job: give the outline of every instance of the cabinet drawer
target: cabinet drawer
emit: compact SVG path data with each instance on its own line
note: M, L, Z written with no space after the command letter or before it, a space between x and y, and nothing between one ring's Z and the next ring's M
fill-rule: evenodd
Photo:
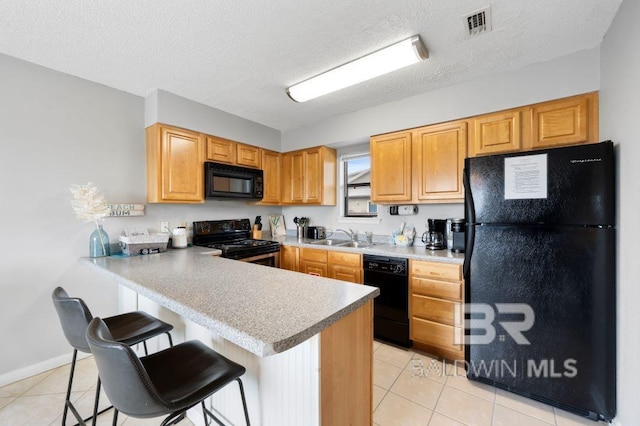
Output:
M411 279L411 293L419 295L435 297L449 299L455 301L462 301L463 293L462 283L458 282L437 281L428 279L413 277Z
M418 317L425 319L450 325L461 326L463 325L461 316L456 317L455 312L456 305L460 305L459 303L423 296L412 294L411 297L411 316Z
M418 342L438 347L452 351L462 351L463 345L454 343L454 338L457 336L458 341L462 342L462 328L441 324L427 320L420 319L412 316L410 324L410 331L411 339Z
M300 248L300 260L320 262L327 264L327 250L312 249L306 248Z
M362 255L355 253L351 253L332 251L328 251L328 260L329 264L335 264L348 266L352 266L358 268L362 268Z
M462 281L462 269L461 265L446 263L419 261L411 261L410 267L411 271L411 276L420 276L426 278L431 278L441 280Z

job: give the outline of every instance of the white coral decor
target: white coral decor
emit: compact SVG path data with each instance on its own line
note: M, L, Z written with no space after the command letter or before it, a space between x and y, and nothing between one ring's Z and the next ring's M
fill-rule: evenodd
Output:
M73 209L76 214L77 218L85 222L94 222L98 227L98 221L110 214L110 209L102 194L99 191L90 181L87 185L74 185L69 188L74 198L71 202Z

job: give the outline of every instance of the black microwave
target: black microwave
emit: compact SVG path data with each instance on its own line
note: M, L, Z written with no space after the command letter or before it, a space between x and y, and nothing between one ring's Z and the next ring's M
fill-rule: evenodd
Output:
M254 169L212 162L204 162L205 192L205 197L211 199L238 199L261 200L263 197L263 171L258 169Z

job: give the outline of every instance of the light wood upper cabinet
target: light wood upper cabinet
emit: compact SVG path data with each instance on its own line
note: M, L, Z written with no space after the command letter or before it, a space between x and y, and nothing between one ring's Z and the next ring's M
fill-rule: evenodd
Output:
M198 133L160 124L154 124L146 129L147 165L147 202L152 203L204 203L203 178L203 136Z
M337 165L336 150L322 146L303 150L289 152L282 154L282 201L287 204L336 205L336 181Z
M263 171L264 188L263 197L260 204L279 204L281 201L281 179L280 179L282 159L282 154L272 151L261 149L261 163Z
M301 151L295 151L282 154L282 196L284 203L299 204L304 203L304 182L305 178L304 173L304 153Z
M208 136L207 139L207 154L206 156L207 160L221 163L232 164L236 164L236 142L218 137Z
M471 119L472 133L469 142L469 156L472 157L480 155L514 152L521 150L522 146L522 111L519 109L497 113L484 115Z
M370 142L371 166L371 202L384 203L406 201L412 201L412 166L411 162L412 156L412 131L403 131L371 137Z
M241 166L253 168L261 168L261 157L260 148L253 146L240 143L236 143L236 163Z
M438 201L449 202L453 200L460 200L464 197L462 179L467 142L467 123L463 121L457 121L415 129L413 141L414 170L413 174L417 181L417 199L423 201Z
M596 92L590 94L557 100L534 105L531 109L532 132L531 145L526 147L530 149L545 148L598 141L598 131L597 114L594 118L594 113L598 108L598 97Z

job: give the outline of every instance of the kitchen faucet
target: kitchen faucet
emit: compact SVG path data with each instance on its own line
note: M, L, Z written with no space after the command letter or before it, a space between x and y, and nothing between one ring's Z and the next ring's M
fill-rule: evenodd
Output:
M336 231L340 231L346 233L349 237L351 241L356 241L357 239L357 233L351 229L347 230L349 231L342 229L336 229Z

